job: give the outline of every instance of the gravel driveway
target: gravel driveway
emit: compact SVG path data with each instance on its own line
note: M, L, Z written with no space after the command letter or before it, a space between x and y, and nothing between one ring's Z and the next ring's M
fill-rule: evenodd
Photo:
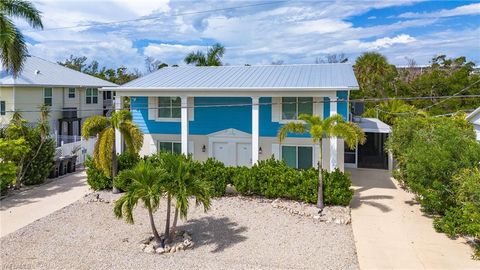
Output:
M192 206L186 223L180 222L182 229L193 232L194 249L178 253L161 255L144 253L140 250L139 241L150 235L149 225L146 210L138 206L135 212L135 225L130 225L121 220L115 219L112 212L113 204L102 202L88 202L87 197L0 239L1 243L1 264L3 269L152 269L160 268L169 269L358 269L358 264L351 226L321 223L310 218L295 216L275 208L259 199L249 199L238 197L227 197L215 199L209 212L204 214L203 209ZM162 231L164 226L165 211L163 206L155 215L158 229Z

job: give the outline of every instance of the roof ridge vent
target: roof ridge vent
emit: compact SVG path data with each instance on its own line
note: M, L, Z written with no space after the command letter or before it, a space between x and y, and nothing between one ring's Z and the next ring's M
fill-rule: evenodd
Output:
M40 69L39 71L38 69L34 71L35 76L36 75L40 74Z

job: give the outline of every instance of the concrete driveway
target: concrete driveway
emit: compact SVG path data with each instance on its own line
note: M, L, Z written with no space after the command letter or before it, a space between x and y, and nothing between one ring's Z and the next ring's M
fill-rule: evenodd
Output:
M432 219L423 215L418 204L414 200L414 196L398 187L396 182L391 177L389 172L384 170L364 169L349 169L354 187L356 189L354 198L351 204L352 210L352 224L359 262L361 269L480 269L480 262L471 259L472 250L463 239L451 240L444 234L435 232L432 223Z
M86 173L82 171L55 180L49 183L31 188L9 196L0 201L0 238L19 229L76 201L89 192L89 188L86 182Z

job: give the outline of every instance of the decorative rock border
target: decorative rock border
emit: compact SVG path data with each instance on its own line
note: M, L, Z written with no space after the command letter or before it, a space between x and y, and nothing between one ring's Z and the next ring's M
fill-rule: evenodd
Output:
M301 202L281 199L276 199L271 202L271 206L274 208L280 209L293 215L304 217L312 218L316 221L328 223L343 224L350 224L351 222L350 208L341 206L327 206L323 209L322 213L318 213L318 208L314 205Z
M169 243L171 244L166 244L162 247L160 243L156 243L153 239L153 236L149 237L145 239L140 242L140 247L143 252L151 254L158 254L173 253L186 250L186 249L190 249L194 247L194 243L192 240L191 235L187 232L181 231L176 234L174 241L177 240L177 242Z

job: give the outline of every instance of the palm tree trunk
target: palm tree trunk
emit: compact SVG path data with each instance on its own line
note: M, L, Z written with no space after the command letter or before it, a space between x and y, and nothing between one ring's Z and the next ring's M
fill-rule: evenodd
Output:
M175 207L174 217L172 227L170 231L170 238L173 239L175 235L179 212L178 213L178 209L179 208Z
M117 162L116 149L116 144L115 139L113 144L112 151L112 171L111 175L112 179L112 185L113 185L113 181L117 174L118 166ZM112 193L116 194L120 193L120 191L117 187L113 186L112 190Z
M322 161L323 155L323 148L322 146L323 140L324 139L320 140L320 157L318 167L319 174L318 185L317 205L321 212L322 211L324 207L323 192L323 159Z
M149 217L151 226L155 241L158 243L162 242L161 241L161 239L159 235L155 225L153 216L151 208L149 206L148 211Z
M170 242L170 240L171 240L169 235L170 227L170 221L171 203L171 196L170 194L166 197L168 197L167 202L167 214L165 230L165 234L166 242Z

